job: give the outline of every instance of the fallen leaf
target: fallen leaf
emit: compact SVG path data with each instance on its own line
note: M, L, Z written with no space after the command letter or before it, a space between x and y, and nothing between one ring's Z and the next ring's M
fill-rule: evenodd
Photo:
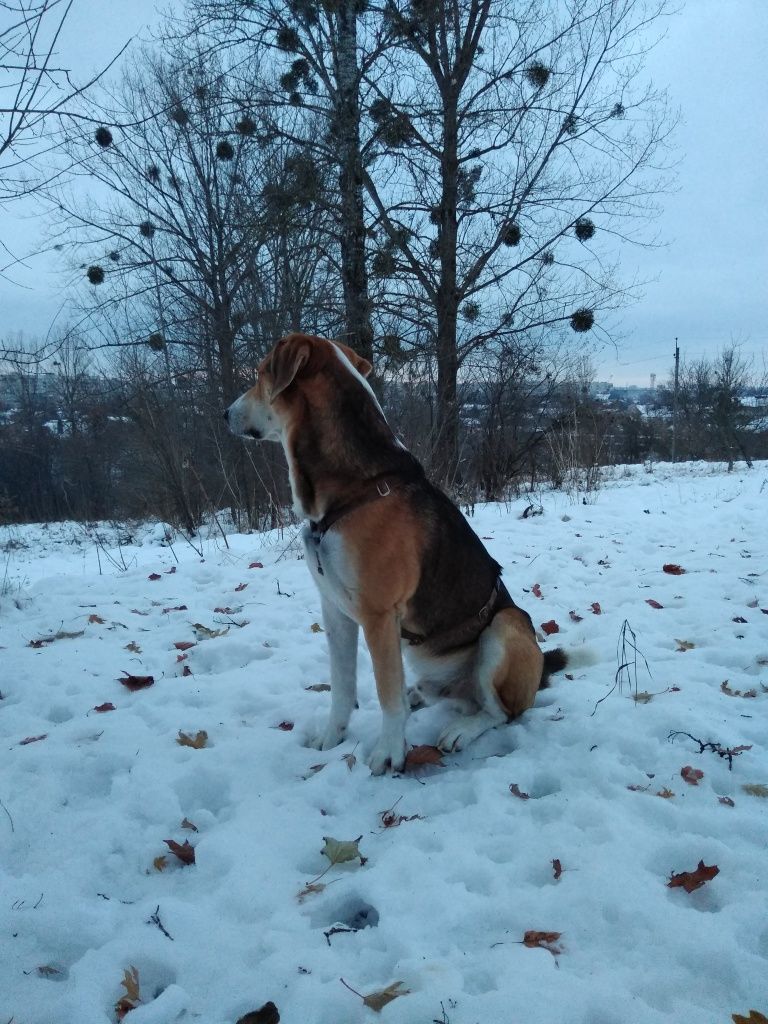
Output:
M703 771L696 769L691 766L684 766L680 773L683 779L690 785L698 785L699 780L704 777Z
M153 861L153 866L156 871L160 872L164 871L168 864L167 858L164 854L154 858Z
M182 676L187 677L187 676L191 676L193 674L191 669L188 665L184 665L182 673Z
M324 632L322 627L318 622L312 623L310 628L313 633L317 633Z
M695 648L695 644L689 641L685 640L676 639L675 641L678 645L677 652L684 652Z
M559 879L563 871L560 859L555 858L552 861L553 872L555 881Z
M654 694L647 691L641 691L634 694L633 696L634 702L644 704L650 703L653 698Z
M663 565L663 571L668 574L673 575L680 575L685 574L686 570L681 567L680 565L672 563L668 563Z
M442 759L443 753L439 748L429 745L415 745L410 748L406 755L404 771L407 771L427 765L444 766Z
M157 573L153 573L148 576L148 580L152 581L156 581L161 579L161 575Z
M646 599L646 603L653 608L658 610L663 609L663 605L656 600L651 598Z
M102 713L113 711L116 709L114 704L110 702L106 702L102 704L94 707L93 709L95 712Z
M27 745L44 740L49 734L41 734L36 736L29 736L24 739L20 741L18 745Z
M583 616L578 615L574 610L570 610L569 615L571 621L579 623L583 620Z
M324 683L317 683L305 687L305 690L313 692L326 692L331 690L330 684Z
M528 793L521 791L519 787L516 783L509 784L509 790L511 794L517 797L522 800L527 800L531 798Z
M542 599L543 597L541 590L540 583L535 583L532 588L532 592L535 597Z
M739 1014L732 1014L732 1019L735 1024L768 1024L768 1017L761 1013L755 1010L749 1010L749 1018Z
M556 956L563 950L554 944L560 939L562 933L530 930L525 932L523 940L523 944L529 948L541 948L546 949Z
M397 981L388 986L384 989L372 992L362 998L365 1006L379 1012L387 1005L395 999L402 996L409 994L410 990L403 988L403 982Z
M142 616L148 616L149 612L136 609L131 609L132 614L136 614Z
M234 588L235 593L236 592L241 592L245 589L247 588L248 584L244 582L243 582L239 584Z
M591 609L594 614L598 615L602 613L602 610L599 602L593 602L591 605Z
M739 624L745 624L749 621L748 620L742 616L736 616L732 618L732 621Z
M126 673L124 676L118 679L119 682L131 691L135 691L146 688L154 684L154 677L150 675L146 676L139 676Z
M670 878L667 884L668 887L683 887L687 893L691 893L702 886L708 881L712 880L719 872L719 868L715 865L711 866L707 866L700 860L696 870L692 872L682 872L678 874L673 873Z
M35 649L39 649L58 640L65 639L74 639L84 636L84 630L71 632L61 630L48 636L38 638L30 641L28 646Z
M104 624L104 619L97 614L93 614L89 615L88 620L89 624Z
M327 857L332 865L348 862L359 858L362 866L367 859L362 856L359 850L358 844L362 836L353 841L340 841L330 837L323 837L325 845L320 852Z
M126 995L120 998L115 1005L115 1011L118 1021L123 1020L127 1013L134 1009L141 1002L139 980L139 974L138 969L132 966L128 969L124 970L124 975L121 985L126 989Z
M239 1019L235 1024L279 1024L280 1020L280 1016L277 1008L273 1002L269 1001L257 1010L249 1012Z
M400 815L395 812L397 801L395 805L379 813L382 827L386 829L390 828L397 827L403 823L415 820L423 820L423 815L415 814L408 816L404 815Z
M279 722L276 728L282 731L292 731L294 728L294 723L286 720Z
M174 648L180 651L186 651L197 645L191 641L182 641L180 642L176 642L173 644Z
M728 679L721 683L720 689L723 693L733 697L750 698L757 698L757 693L755 689L743 691L731 688L728 683Z
M36 972L40 977L54 977L61 974L61 970L47 963L46 965L41 965L37 967ZM8 1023L12 1024L12 1021Z
M171 851L185 866L190 865L195 863L195 851L187 839L182 845L174 840L163 840Z
M249 564L249 568L253 569L254 568L263 568L263 564L262 563L257 561L258 562L253 562Z
M730 807L734 807L735 805L734 801L728 796L721 796L717 799L719 803Z
M187 653L181 653L176 655L176 663L180 663L185 661L189 658Z
M308 897L323 892L326 887L326 883L316 882L310 882L301 889L297 895L297 900L300 904L305 902Z
M176 566L173 566L167 570L165 570L165 574L175 574L177 570Z
M229 626L223 629L214 630L209 628L203 624L199 623L195 623L191 626L198 635L199 633L198 639L211 639L220 637L228 634L229 630Z
M666 799L670 799L674 797L676 793L665 787L656 793L657 796Z
M182 605L163 608L163 614L167 614L173 612L177 612L189 610L186 605L182 604Z
M565 678L570 681L573 681L575 677L572 673L565 673Z
M556 621L553 619L541 624L541 628L543 632L547 635L555 634L559 632L559 626Z
M187 818L185 817L182 821L180 825L181 828L192 831L197 832L199 831L197 826Z
M126 645L124 649L136 654L140 654L141 650L140 646L133 640Z
M650 787L649 785L631 784L626 787L629 791L637 792L647 792Z
M749 795L761 798L768 798L768 786L759 783L757 784L743 784L741 789Z
M208 738L208 733L204 730L200 730L193 736L180 730L176 740L177 744L194 748L195 749L202 749L206 747Z

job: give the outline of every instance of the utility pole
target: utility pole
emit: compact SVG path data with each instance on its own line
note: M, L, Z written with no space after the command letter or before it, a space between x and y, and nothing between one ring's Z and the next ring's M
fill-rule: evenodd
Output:
M671 457L673 464L676 460L677 423L678 405L679 379L679 351L678 340L676 336L675 341L675 350L674 357L675 361L674 382L673 407L672 416L672 442Z

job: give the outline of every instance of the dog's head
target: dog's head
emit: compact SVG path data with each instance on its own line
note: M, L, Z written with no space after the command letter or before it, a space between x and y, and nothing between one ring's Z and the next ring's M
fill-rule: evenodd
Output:
M259 365L256 384L232 404L224 414L232 433L258 440L280 441L297 394L311 386L318 376L343 370L356 376L367 387L364 380L371 372L371 364L342 343L299 333L293 333L281 339Z

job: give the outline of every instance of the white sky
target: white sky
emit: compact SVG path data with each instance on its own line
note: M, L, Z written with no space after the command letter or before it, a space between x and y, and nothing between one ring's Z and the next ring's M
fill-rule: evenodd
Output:
M762 366L768 348L767 291L768 264L767 137L765 130L768 90L765 61L768 50L768 2L764 0L690 0L669 23L667 36L650 56L649 69L656 86L669 88L673 106L679 106L683 119L674 141L680 152L678 191L663 198L664 214L655 227L665 247L648 251L630 250L624 254L624 271L648 281L642 299L623 313L623 339L618 354L611 348L598 357L598 376L618 383L646 383L652 371L665 378L671 364L676 336L684 359L713 353L733 339ZM154 0L77 0L62 48L62 61L84 73L95 69L133 35L140 34L156 19ZM45 335L66 298L66 279L52 258L39 258L14 273L15 285L0 279L0 337L22 330L26 335ZM44 225L31 205L3 212L1 236L18 254L35 246Z

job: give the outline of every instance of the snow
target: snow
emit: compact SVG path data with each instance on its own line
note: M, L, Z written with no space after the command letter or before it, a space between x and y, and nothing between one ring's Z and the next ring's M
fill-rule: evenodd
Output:
M378 1019L339 979L365 995L400 980L408 991L381 1010L382 1023L593 1024L725 1021L752 1008L768 1014L768 803L741 787L768 782L765 717L768 699L767 463L750 471L699 464L619 469L585 505L555 491L535 496L545 513L519 519L530 499L477 508L472 524L502 564L511 594L539 624L554 618L561 628L546 644L595 653L596 664L557 676L524 717L417 775L373 778L363 763L380 726L368 655L360 649L360 701L347 743L322 755L302 744L326 715L330 695L305 689L329 679L319 600L291 533L197 538L204 556L162 526L23 526L0 531L0 649L0 1021L27 1024L112 1023L125 969L138 968L143 1004L125 1017L132 1024L229 1024L272 999L285 1023L352 1024ZM628 684L614 691L619 633L627 619L652 675L638 659L636 687L655 696L637 703ZM329 866L321 851L325 836L354 841L366 859L333 866L319 880L328 887L299 901L296 895ZM411 743L432 743L451 715L444 706L413 713L407 729ZM672 872L693 871L701 859L720 873L693 893L665 885ZM527 930L561 932L558 954L521 944ZM750 745L729 762L675 730L727 747ZM185 867L167 850L165 838L195 846L196 864ZM154 686L131 692L116 681L123 672L155 676ZM209 734L204 750L177 744L178 731ZM396 815L421 816L384 829L379 813L394 806ZM687 764L705 773L696 787L679 775ZM349 921L369 927L324 935ZM195 642L181 662L174 643ZM685 575L665 574L664 563L680 564ZM34 648L30 641L80 631Z

